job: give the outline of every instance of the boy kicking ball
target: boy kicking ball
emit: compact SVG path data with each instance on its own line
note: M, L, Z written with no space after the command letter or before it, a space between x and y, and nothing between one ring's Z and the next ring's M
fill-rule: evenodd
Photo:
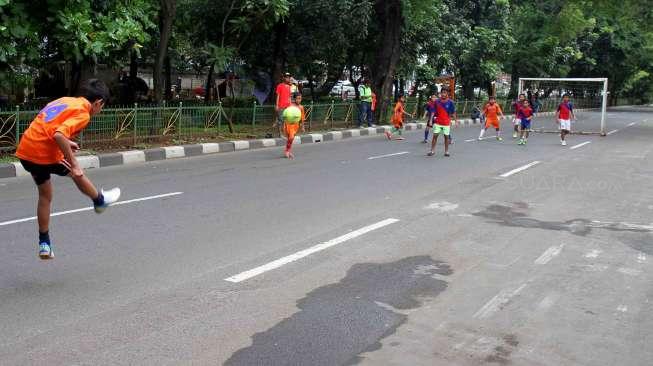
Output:
M533 114L533 111L529 104L528 100L523 100L522 106L519 110L518 115L519 120L520 118L521 135L519 140L518 145L526 145L531 127L531 123Z
M79 97L66 97L55 100L41 110L25 132L20 141L16 154L25 170L31 173L38 190L37 216L39 235L39 257L44 260L52 259L54 255L49 235L49 227L51 204L53 192L51 174L62 176L70 176L79 190L93 201L95 212L99 214L120 198L120 188L99 192L87 177L77 161L73 152L79 150L79 145L72 140L88 125L91 116L100 113L109 96L109 90L101 80L90 79L81 87Z
M486 131L491 127L494 127L496 131L496 138L498 141L502 141L500 134L500 125L499 114L503 118L504 116L500 106L496 102L496 98L492 95L483 110L483 114L486 120L485 126L481 130L478 140L482 140Z
M391 132L386 131L386 136L388 140L392 140L394 134L399 135L394 140L405 140L402 136L404 116L405 115L412 117L414 116L405 111L405 96L400 96L397 100L396 104L394 108L393 113L391 120L393 127Z
M571 126L571 121L575 119L575 115L573 111L573 106L569 99L570 99L569 94L564 94L562 103L557 107L559 129L561 133L561 145L566 147L567 143L565 139L566 135L570 134Z

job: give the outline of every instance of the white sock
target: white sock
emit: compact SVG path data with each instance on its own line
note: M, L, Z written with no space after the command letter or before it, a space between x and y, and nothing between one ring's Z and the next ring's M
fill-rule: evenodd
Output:
M479 138L483 138L483 137L485 133L485 129L481 129L481 131L479 137Z

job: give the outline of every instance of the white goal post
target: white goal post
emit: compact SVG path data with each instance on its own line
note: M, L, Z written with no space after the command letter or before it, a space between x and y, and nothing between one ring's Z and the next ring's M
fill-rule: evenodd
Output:
M519 78L519 92L520 94L535 90L538 95L546 91L545 98L556 98L561 99L562 94L570 94L573 99L583 99L584 103L583 107L590 109L601 109L600 132L602 136L606 136L606 117L608 98L608 78Z

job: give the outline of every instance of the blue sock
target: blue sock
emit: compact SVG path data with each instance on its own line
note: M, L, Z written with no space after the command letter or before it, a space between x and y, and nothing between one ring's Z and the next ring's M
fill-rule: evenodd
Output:
M427 141L428 139L429 131L428 126L427 126L424 133L424 140Z
M39 243L47 243L49 246L50 242L49 232L48 232L43 233L39 232Z
M104 198L102 193L98 193L98 197L97 198L93 200L94 205L97 206L102 206L104 203Z

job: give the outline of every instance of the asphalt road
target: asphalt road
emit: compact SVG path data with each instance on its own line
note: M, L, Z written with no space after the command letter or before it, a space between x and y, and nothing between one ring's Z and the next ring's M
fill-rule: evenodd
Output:
M554 134L534 134L526 147L517 146L512 139L475 141L477 128L456 129L452 157L427 157L421 131L406 134L406 141L389 142L380 136L296 147L295 161L281 160L279 148L216 155L87 171L100 187L122 187L124 203L99 216L90 211L67 212L90 206L66 178L56 178L54 211L64 213L52 219L51 232L56 258L45 263L37 259L35 221L15 222L34 215L35 189L29 178L0 180L0 364L7 365L534 365L649 365L653 356L653 163L653 109L617 109L609 112L608 137L573 135L565 148ZM598 113L585 112L577 127L596 128ZM552 118L541 118L534 126L553 127Z

